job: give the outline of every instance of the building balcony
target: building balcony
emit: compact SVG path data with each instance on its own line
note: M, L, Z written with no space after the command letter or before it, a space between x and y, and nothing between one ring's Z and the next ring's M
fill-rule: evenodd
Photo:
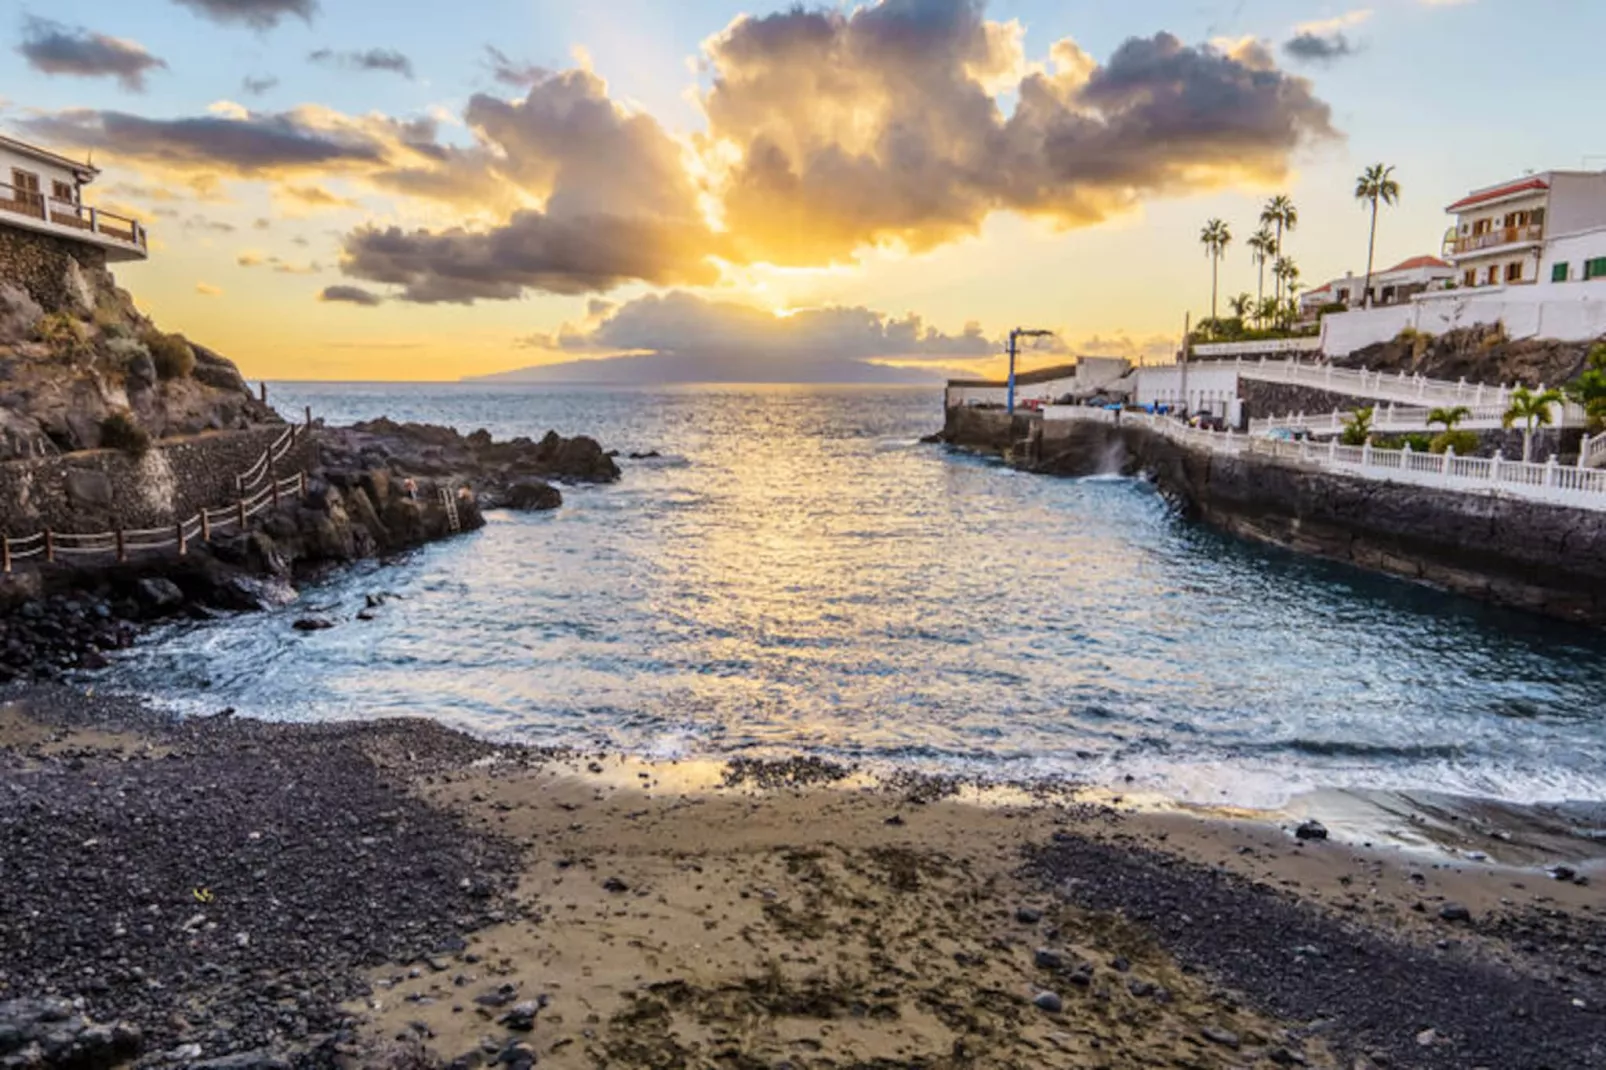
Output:
M1544 240L1544 224L1531 224L1524 226L1495 228L1485 233L1452 239L1448 244L1447 252L1452 256L1466 256L1506 246L1536 243Z
M81 241L104 249L109 260L120 261L144 259L148 256L148 235L143 224L127 217L71 202L48 197L39 192L18 189L8 184L0 184L0 222L69 240Z

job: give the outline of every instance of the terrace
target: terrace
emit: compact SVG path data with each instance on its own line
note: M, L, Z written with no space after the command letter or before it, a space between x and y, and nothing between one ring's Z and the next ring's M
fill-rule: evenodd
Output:
M87 242L105 249L109 260L120 261L144 259L148 256L148 236L144 225L137 220L71 201L49 196L40 191L23 189L0 182L0 222L18 227L67 239Z

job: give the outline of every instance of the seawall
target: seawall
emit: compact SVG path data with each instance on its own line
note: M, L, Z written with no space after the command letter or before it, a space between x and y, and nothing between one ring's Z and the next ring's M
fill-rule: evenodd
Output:
M1379 481L1308 468L1253 455L1222 455L1177 442L1136 423L1119 426L1083 421L1046 422L989 411L949 412L944 438L954 445L1008 455L1017 468L1046 474L1081 476L1114 471L1149 478L1190 516L1232 534L1422 582L1489 602L1606 627L1606 513Z

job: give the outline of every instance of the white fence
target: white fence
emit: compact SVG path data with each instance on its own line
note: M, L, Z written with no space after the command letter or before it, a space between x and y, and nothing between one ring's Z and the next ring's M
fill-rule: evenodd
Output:
M1407 405L1442 406L1467 405L1505 405L1509 400L1513 387L1432 379L1420 376L1407 376L1403 371L1395 374L1337 367L1330 364L1307 364L1291 361L1261 361L1235 361L1241 377L1263 381L1294 384L1365 398Z
M1248 427L1250 434L1260 434L1274 429L1301 430L1320 435L1341 433L1349 423L1351 413L1335 409L1330 413L1319 414L1291 413L1286 416L1251 420ZM1433 408L1390 405L1374 407L1371 429L1378 432L1397 433L1425 432L1443 429L1442 425L1428 423ZM1497 430L1505 427L1504 417L1509 407L1504 404L1464 405L1469 414L1455 424L1458 430ZM1573 427L1582 425L1587 418L1581 407L1568 403L1551 407L1552 423L1548 427Z
M1377 481L1425 486L1446 490L1537 501L1560 506L1606 511L1606 469L1562 466L1553 457L1545 464L1509 461L1498 454L1492 458L1460 457L1451 452L1441 455L1410 451L1341 446L1335 438L1325 443L1284 441L1229 432L1214 432L1189 427L1174 419L1137 412L1122 412L1118 422L1140 424L1168 438L1221 454L1266 456L1296 466L1332 471ZM1104 410L1088 408L1080 414L1065 406L1058 418L1112 422L1114 415Z

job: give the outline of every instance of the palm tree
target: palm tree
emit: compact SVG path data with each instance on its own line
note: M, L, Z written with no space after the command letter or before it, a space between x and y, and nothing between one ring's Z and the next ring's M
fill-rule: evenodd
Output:
M1235 317L1242 321L1248 318L1255 305L1255 299L1245 291L1229 299L1229 308Z
M1228 225L1218 218L1209 221L1201 231L1200 239L1212 261L1212 292L1211 319L1213 328L1217 321L1217 306L1219 263L1232 239Z
M1371 307L1371 287L1379 204L1395 205L1400 193L1399 183L1391 176L1396 167L1379 163L1366 168L1357 180L1355 196L1358 201L1370 204L1371 218L1367 271L1363 297L1363 307Z
M1253 260L1257 266L1257 310L1264 301L1264 277L1266 264L1275 257L1277 239L1271 230L1264 225L1245 243L1251 252Z
M1430 427L1436 424L1442 425L1446 432L1453 431L1458 424L1471 415L1470 409L1464 406L1433 408L1428 415L1426 422Z
M1352 412L1346 419L1340 438L1341 444L1349 446L1364 446L1371 436L1375 409L1371 407L1363 407Z
M1533 434L1538 427L1551 425L1553 421L1551 407L1562 403L1564 399L1560 391L1552 389L1537 393L1526 387L1517 387L1511 394L1509 407L1502 420L1502 426L1508 429L1520 421L1523 425L1523 462L1531 462Z
M1264 298L1257 304L1256 315L1258 320L1262 325L1274 323L1280 313L1280 306L1276 298Z
M1279 296L1276 300L1277 316L1278 321L1282 322L1286 316L1288 307L1281 298L1281 293L1285 287L1292 295L1300 275L1299 269L1292 259L1279 256L1273 266L1273 273L1278 282ZM1297 298L1290 297L1290 301L1297 315Z
M1299 218L1298 211L1288 195L1278 195L1267 202L1260 216L1260 224L1275 227L1275 238L1272 253L1274 258L1283 255L1283 238L1285 231L1290 232L1297 228ZM1282 294L1279 288L1277 295L1280 302Z

